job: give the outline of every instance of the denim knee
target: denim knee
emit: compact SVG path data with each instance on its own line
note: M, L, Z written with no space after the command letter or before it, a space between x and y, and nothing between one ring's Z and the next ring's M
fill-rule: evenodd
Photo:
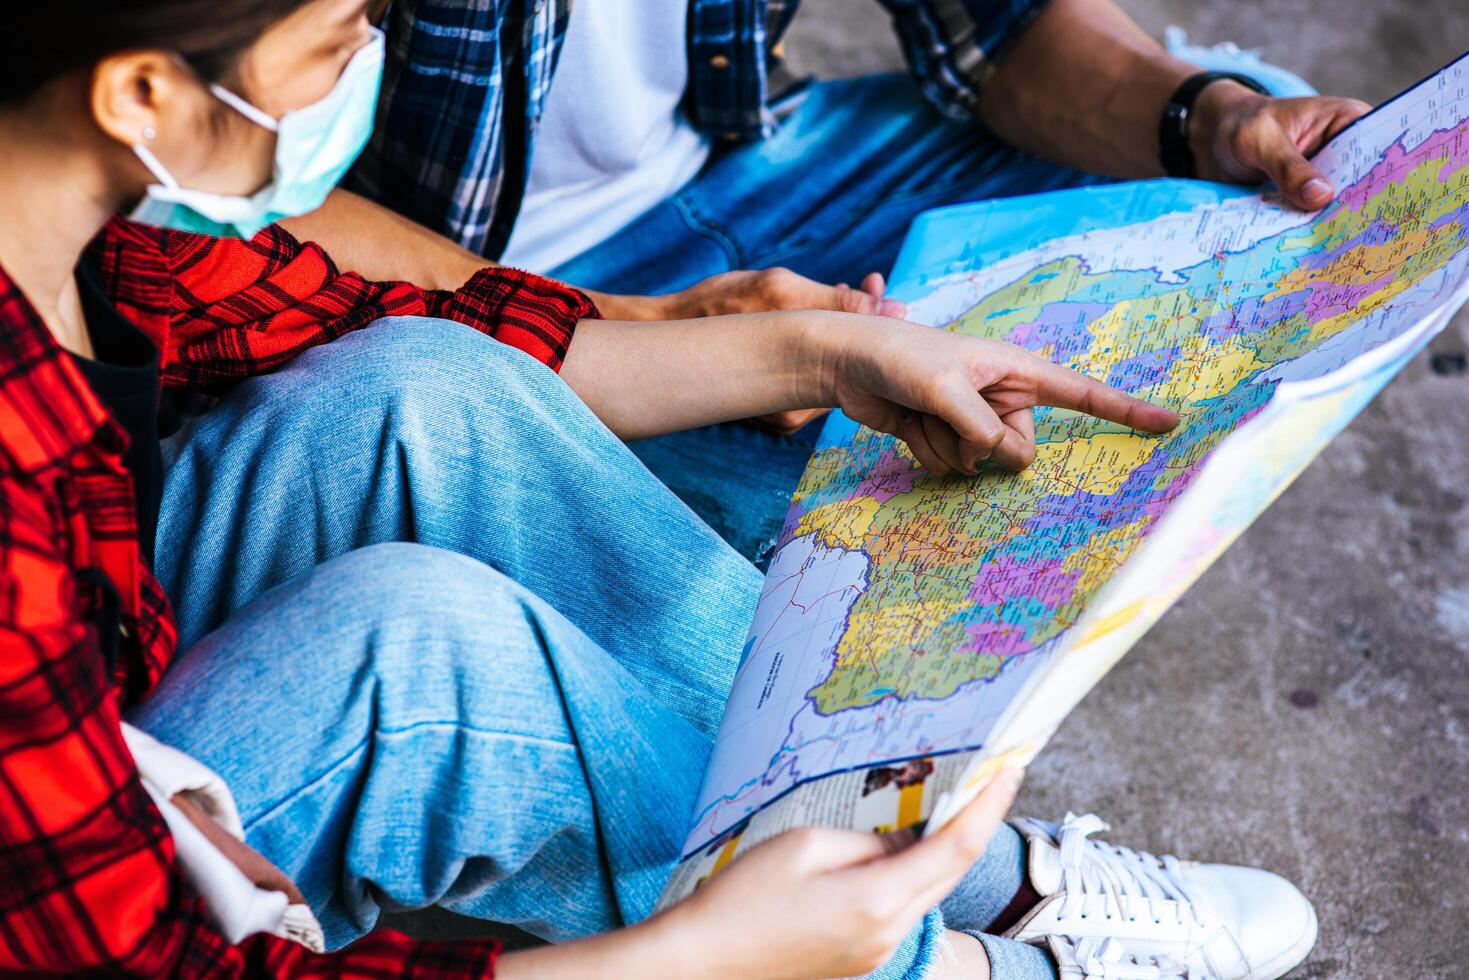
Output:
M278 735L287 742L357 743L378 734L409 731L416 727L472 724L561 746L570 745L541 622L550 613L510 579L481 562L441 549L410 543L382 543L361 548L328 561L261 594L180 655L152 698L132 710L136 723L186 750L219 734L219 711L244 730L266 718L290 717L293 725ZM248 791L252 781L273 782L269 774L259 769L236 775L249 799L265 799L270 793ZM231 768L232 749L221 743L213 753L223 772Z
M523 587L488 565L455 552L416 543L390 542L365 546L318 567L304 586L317 595L334 597L340 630L369 636L369 667L381 682L410 687L442 682L453 687L469 676L515 676L523 683L536 674L550 677L534 599Z
M549 404L575 397L550 369L525 353L454 321L417 317L390 317L302 354L292 365L317 384L310 386L324 401L318 406L296 405L301 408L319 407L328 418L339 406L342 393L353 399L376 399L389 414L408 418L437 415L440 409L458 410L468 401L485 401L545 413Z

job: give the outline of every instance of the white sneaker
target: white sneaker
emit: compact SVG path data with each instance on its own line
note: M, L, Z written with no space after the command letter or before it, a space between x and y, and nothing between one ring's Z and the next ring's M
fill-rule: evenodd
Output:
M1186 862L1087 839L1108 826L1096 815L1068 816L1060 826L1027 819L1011 822L1026 840L1030 883L1042 900L1004 935L1040 946L1053 936L1069 937L1072 941L1117 939L1133 952L1171 959L1197 974L1224 980L1277 980L1303 961L1316 942L1318 923L1313 907L1294 885L1274 874L1251 868Z
M1057 964L1061 980L1218 980L1208 974L1195 971L1167 956L1132 955L1117 939L1098 940L1082 939L1075 942L1064 936L1051 936L1045 944Z

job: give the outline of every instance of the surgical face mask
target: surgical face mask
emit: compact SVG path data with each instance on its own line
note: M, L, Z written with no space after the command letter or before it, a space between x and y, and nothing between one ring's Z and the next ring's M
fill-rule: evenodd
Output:
M148 186L143 200L129 218L150 225L220 237L252 238L262 228L276 221L305 214L318 208L356 160L371 135L383 72L385 49L383 32L373 27L371 40L352 57L333 89L320 100L304 108L285 113L278 121L222 86L210 85L211 93L252 122L277 134L272 181L250 197L218 194L182 188L158 158L141 142L132 148L159 183Z

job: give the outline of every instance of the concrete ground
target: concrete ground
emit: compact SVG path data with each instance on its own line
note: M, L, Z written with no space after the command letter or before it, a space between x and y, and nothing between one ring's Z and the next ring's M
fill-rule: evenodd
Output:
M1461 315L1203 578L1081 706L1033 768L1017 812L1048 816L1095 810L1113 824L1112 839L1161 852L1271 868L1298 883L1316 904L1321 920L1320 945L1293 977L1320 980L1460 980L1469 975L1469 554L1469 376L1464 369L1469 317ZM1322 90L1381 101L1469 48L1469 5L1462 0L1122 0L1155 36L1168 24L1183 25L1197 43L1234 40L1307 77ZM787 45L794 69L829 77L901 67L886 19L871 0L807 0ZM472 927L440 914L407 920L417 932L461 936Z

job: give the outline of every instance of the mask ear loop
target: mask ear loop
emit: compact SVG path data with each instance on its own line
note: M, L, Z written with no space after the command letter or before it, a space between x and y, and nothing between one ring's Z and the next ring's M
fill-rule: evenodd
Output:
M209 90L214 96L255 124L273 133L279 132L279 122L268 114L219 84L209 84ZM132 145L132 150L163 187L172 190L180 190L180 186L163 164L142 141ZM150 141L156 137L156 131L151 127L146 127L143 133L144 141Z
M131 148L135 154L162 186L170 190L178 190L180 186L167 169L150 149L142 142L135 142ZM145 141L150 141L156 137L156 131L151 127L146 127L142 134Z
M278 132L280 124L277 120L236 94L218 84L211 84L209 88L210 92L223 102L252 122L271 132Z

